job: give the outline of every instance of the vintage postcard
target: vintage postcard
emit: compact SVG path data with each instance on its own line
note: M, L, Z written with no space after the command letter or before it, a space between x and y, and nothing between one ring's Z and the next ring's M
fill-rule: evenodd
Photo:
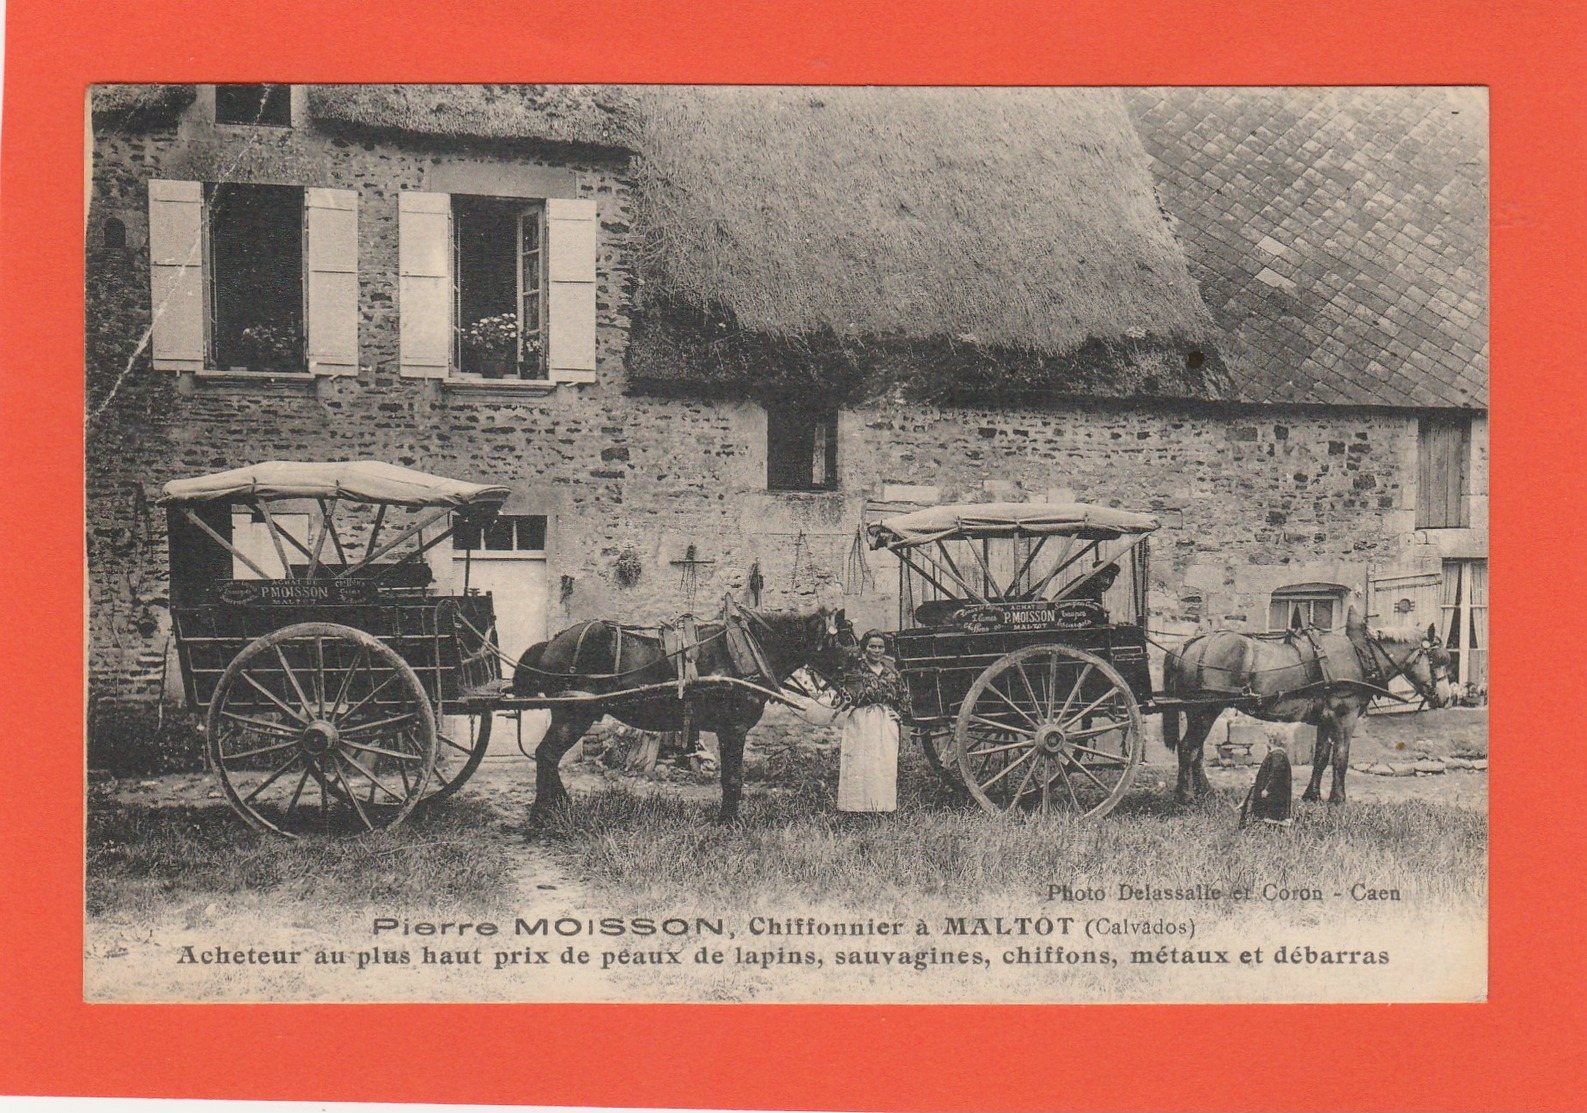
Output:
M91 90L86 236L87 828L83 997L90 1002L635 1002L873 1003L1482 1002L1488 993L1488 91L1471 87L928 87L261 84L95 85Z

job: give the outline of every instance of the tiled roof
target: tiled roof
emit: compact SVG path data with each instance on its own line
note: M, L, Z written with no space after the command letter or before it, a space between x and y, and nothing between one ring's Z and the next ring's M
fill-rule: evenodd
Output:
M1191 272L1216 323L1218 348L1241 399L1255 402L1486 408L1488 383L1487 106L1484 90L1432 88L1275 89L1171 89L1138 89L1129 95L1130 110L1153 163L1161 202L1185 247Z

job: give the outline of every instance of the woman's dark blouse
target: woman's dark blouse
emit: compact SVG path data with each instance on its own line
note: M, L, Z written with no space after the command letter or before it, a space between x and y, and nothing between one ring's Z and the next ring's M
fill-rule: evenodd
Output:
M879 706L890 707L902 717L908 717L907 690L903 679L895 667L888 661L880 673L875 672L862 660L853 664L844 677L842 689L850 704L855 707Z

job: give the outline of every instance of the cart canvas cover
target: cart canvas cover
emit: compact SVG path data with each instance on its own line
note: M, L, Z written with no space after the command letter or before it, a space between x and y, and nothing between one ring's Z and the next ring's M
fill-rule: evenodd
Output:
M1158 528L1158 520L1150 515L1106 507L1077 503L1044 504L1032 503L945 504L883 519L866 527L872 549L919 545L955 537L990 538L994 537L1051 535L1072 536L1090 540L1111 540L1122 536L1148 533Z
M357 502L414 507L466 506L471 505L499 505L511 493L507 487L472 483L431 475L412 469L374 461L322 462L273 461L199 477L172 481L164 485L162 503L180 503L247 498L272 500L302 498L342 499Z

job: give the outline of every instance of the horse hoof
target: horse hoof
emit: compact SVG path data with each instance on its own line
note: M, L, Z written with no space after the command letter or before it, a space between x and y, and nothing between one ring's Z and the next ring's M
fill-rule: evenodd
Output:
M737 812L728 813L724 812L718 812L713 816L712 823L717 826L736 826L741 822Z
M1330 796L1328 803L1332 806L1343 806L1347 801L1343 795L1338 795L1336 796Z
M1308 791L1304 792L1301 799L1306 802L1311 802L1313 803L1320 802L1322 798L1320 792Z

